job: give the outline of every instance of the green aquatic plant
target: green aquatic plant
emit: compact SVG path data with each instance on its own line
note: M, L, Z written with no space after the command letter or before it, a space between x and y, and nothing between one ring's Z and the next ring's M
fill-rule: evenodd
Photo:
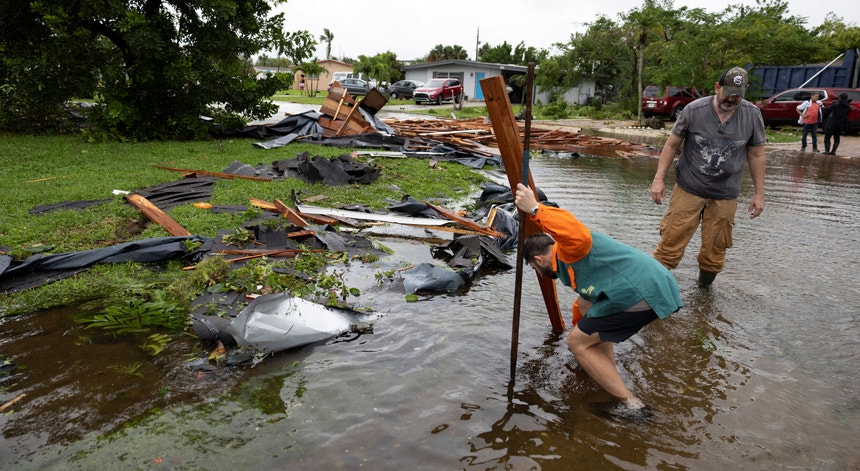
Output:
M123 304L110 306L104 309L101 313L76 319L78 323L85 324L85 328L99 328L117 335L133 333L146 333L157 327L161 327L176 331L184 329L188 325L187 312L178 308L177 304L167 300L163 291L156 291L153 300L132 299Z
M84 329L99 329L110 333L115 336L128 335L148 335L139 347L152 356L156 356L163 351L172 339L166 334L152 331L159 329L165 329L176 332L185 330L189 324L189 319L186 310L181 308L175 303L168 300L164 291L156 291L152 300L137 298L129 300L121 304L109 306L97 314L79 317L76 322L84 325Z

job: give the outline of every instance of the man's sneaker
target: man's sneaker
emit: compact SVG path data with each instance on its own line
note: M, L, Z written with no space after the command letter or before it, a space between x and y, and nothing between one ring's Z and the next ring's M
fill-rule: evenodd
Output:
M699 286L704 288L708 287L712 284L718 274L714 272L709 272L702 270L699 271L698 284Z
M648 405L643 405L640 407L631 407L623 402L615 401L610 402L590 404L591 407L599 416L619 422L628 423L647 423L652 419L653 413Z

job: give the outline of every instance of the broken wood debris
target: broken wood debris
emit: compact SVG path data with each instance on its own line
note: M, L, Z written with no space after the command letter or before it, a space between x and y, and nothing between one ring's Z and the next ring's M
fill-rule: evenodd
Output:
M320 250L283 249L247 249L241 250L238 249L234 250L220 250L213 252L217 255L240 255L240 257L229 259L226 260L231 263L244 261L256 258L269 257L292 258L301 253L309 253L313 252L320 253L324 251Z
M402 120L392 119L383 121L400 136L418 138L425 137L485 155L491 153L498 156L498 142L491 123L486 118L462 119L415 119ZM610 157L659 156L659 150L652 146L633 143L613 138L590 135L566 131L556 128L533 125L530 133L529 148L534 151L581 153ZM524 125L517 123L520 139L524 138Z
M261 209L284 214L286 216L285 212L295 216L296 220L289 219L294 224L300 227L308 227L307 219L319 224L325 224L332 225L342 221L332 218L310 214L306 214L288 207L283 203L277 200L273 203L255 198L250 198L250 204ZM283 211L279 208L285 208Z
M425 204L441 215L446 218L452 220L469 229L480 234L497 237L503 237L504 235L496 230L467 219L452 211L442 207L428 203Z
M357 100L349 94L347 90L336 81L330 88L327 96L319 111L322 115L317 122L323 127L323 137L327 138L376 132L374 128L358 111L363 105L371 114L377 112L388 100L374 88L370 90L364 98Z
M299 227L306 228L309 224L298 212L287 206L284 203L277 199L275 199L274 204L277 209L277 211L287 218L290 222Z
M164 170L180 172L189 175L202 175L228 179L245 179L259 181L271 181L271 178L240 175L227 173L213 172L202 170L178 168L161 166L157 165L153 167Z
M170 235L175 236L191 236L191 233L144 197L139 195L132 194L125 197L128 202L140 210L152 221L165 228Z

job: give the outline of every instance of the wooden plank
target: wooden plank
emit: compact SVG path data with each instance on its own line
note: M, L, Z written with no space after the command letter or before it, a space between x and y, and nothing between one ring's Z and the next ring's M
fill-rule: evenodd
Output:
M340 222L336 219L317 215L312 215L299 212L297 214L304 219L312 221L318 224L323 224L334 225Z
M502 75L482 79L480 83L493 129L512 191L522 179L522 159L523 149L519 127L514 116ZM540 286L549 318L554 331L560 332L565 330L565 324L560 312L555 282L549 278L536 275ZM540 228L530 218L526 218L524 227L526 236L541 232ZM531 173L528 179L530 187L537 193Z
M227 179L245 179L257 181L271 181L271 178L238 175L216 172L212 172L201 170L168 167L155 165L154 167L160 169L185 173L189 174L204 175Z
M266 210L275 212L279 212L277 206L272 203L267 201L254 198L250 198L250 205Z
M341 98L337 107L333 115L333 119L337 119L339 115L341 107L343 106L345 98L347 97L347 91L348 90L344 89Z
M478 233L489 236L498 237L504 236L505 235L489 227L481 225L472 221L461 217L456 213L445 208L428 203L425 202L426 205L441 215L462 225Z
M352 108L345 119L335 134L336 137L340 137L343 133L347 124L350 123L351 120L354 115L354 114L358 107L358 105L356 105L352 107Z
M275 198L274 203L279 212L283 215L292 223L298 227L304 228L308 226L308 222L299 215L296 211L289 207L279 200Z
M175 236L190 236L191 233L144 197L140 195L132 194L125 197L128 202L140 210L152 221L165 228L170 235Z
M361 102L365 109L369 109L374 114L383 108L388 101L376 88L371 88L362 100Z

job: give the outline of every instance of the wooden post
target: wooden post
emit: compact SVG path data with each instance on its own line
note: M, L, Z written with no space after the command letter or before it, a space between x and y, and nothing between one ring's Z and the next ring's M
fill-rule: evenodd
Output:
M140 210L152 221L163 227L171 236L191 236L190 232L170 217L159 208L153 204L146 198L140 195L130 194L125 197L129 203Z
M514 116L502 76L495 76L483 79L480 82L488 112L512 192L522 180L521 164L523 149L518 125ZM551 278L537 276L553 331L562 332L566 329L560 312L555 282ZM520 222L524 224L526 236L541 232L540 228L528 218ZM537 193L533 178L529 174L528 179L530 188ZM518 257L523 256L518 253Z

